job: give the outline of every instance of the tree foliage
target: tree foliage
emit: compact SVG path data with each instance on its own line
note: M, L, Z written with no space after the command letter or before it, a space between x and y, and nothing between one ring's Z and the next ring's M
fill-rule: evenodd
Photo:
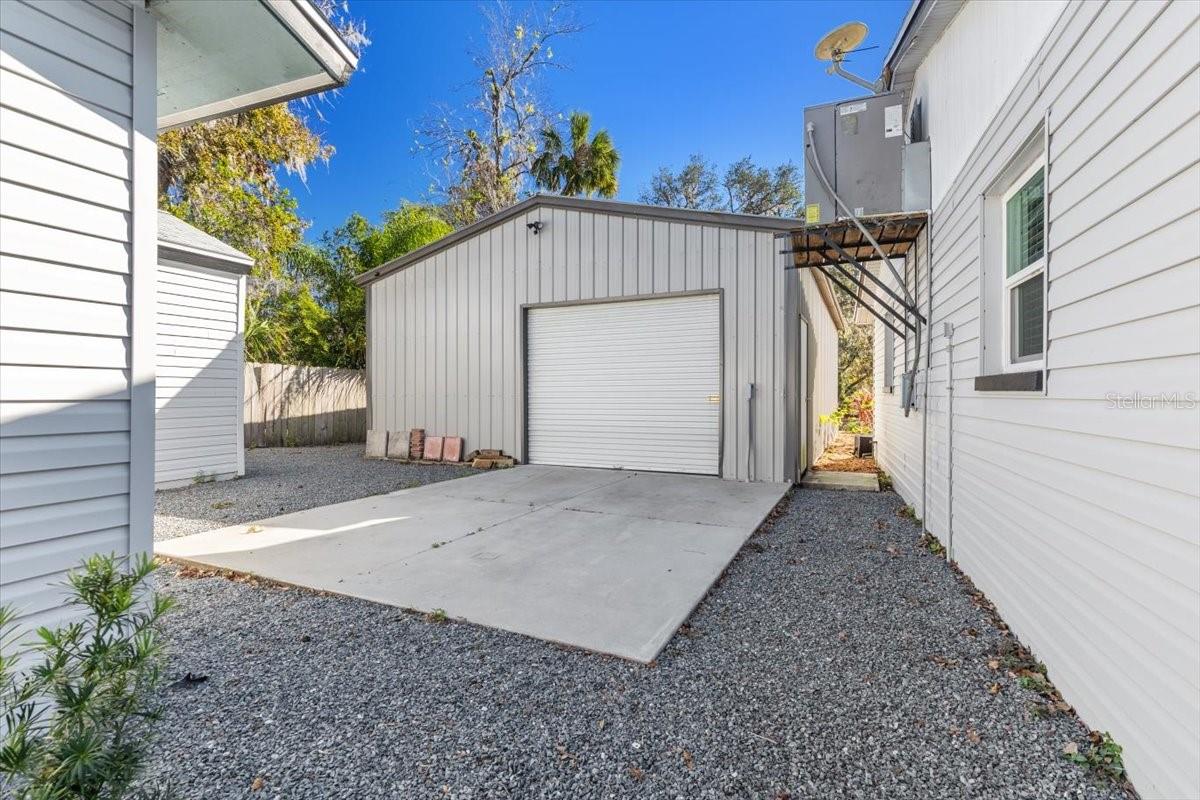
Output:
M334 149L308 128L305 119L285 102L163 133L158 141L159 183L159 206L191 224L255 258L255 277L279 275L285 254L302 239L304 225L296 213L296 200L278 182L277 169L304 176L306 168L314 162L326 162L332 155Z
M699 154L692 154L682 169L677 172L664 165L652 176L650 185L643 190L639 197L640 202L653 205L699 210L712 210L720 207L721 197L717 190L718 182L715 168Z
M802 180L798 168L790 162L776 166L773 170L755 165L749 157L745 157L729 166L722 181L727 197L727 210L737 213L778 216L796 216L803 203Z
M798 168L790 162L771 169L755 165L749 156L732 163L721 176L716 167L698 154L693 154L678 173L667 166L660 167L639 197L641 202L660 206L778 216L795 216L803 204L802 180Z
M442 106L418 125L418 150L430 153L440 174L435 188L445 201L452 222L459 227L513 205L528 189L541 134L551 121L541 95L539 81L546 71L563 66L554 60L553 43L581 29L561 3L544 10L533 5L517 16L508 5L501 3L486 11L488 25L486 50L473 59L479 75L473 83L473 95L462 110Z
M301 244L288 253L281 290L264 296L254 314L254 325L265 319L261 335L252 336L248 319L246 342L248 357L254 360L361 369L366 364L365 291L353 281L356 276L447 235L452 229L430 206L406 205L385 214L377 226L358 214L351 215L342 226L323 234L317 245Z
M615 196L618 189L617 173L620 157L607 130L599 130L594 137L590 136L591 119L587 113L573 111L569 117L569 153L560 130L548 126L542 133L542 151L534 160L531 168L537 185L552 192L568 196L592 196L596 194L608 198Z
M854 410L863 403L861 393L865 391L869 394L872 388L874 362L872 325L857 325L853 321L857 300L834 286L833 290L847 324L839 334L838 396L840 409L851 415L858 413Z

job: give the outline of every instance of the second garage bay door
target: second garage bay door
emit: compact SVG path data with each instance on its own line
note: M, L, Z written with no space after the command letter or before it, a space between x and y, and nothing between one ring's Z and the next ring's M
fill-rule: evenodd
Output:
M719 299L716 294L529 309L527 320L527 386L528 460L532 463L708 474L719 474L721 348Z

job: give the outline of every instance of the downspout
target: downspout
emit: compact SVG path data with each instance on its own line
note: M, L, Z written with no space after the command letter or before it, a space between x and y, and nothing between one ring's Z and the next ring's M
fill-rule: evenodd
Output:
M954 395L953 376L953 343L952 338L955 327L949 322L944 322L944 331L947 347L947 465L947 559L949 563L954 563L953 550L953 399Z

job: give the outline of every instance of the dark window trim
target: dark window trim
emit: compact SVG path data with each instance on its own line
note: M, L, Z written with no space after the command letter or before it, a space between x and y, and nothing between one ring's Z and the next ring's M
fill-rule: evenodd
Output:
M1044 370L1032 370L1034 371L1014 372L977 376L974 380L974 390L979 391L1001 391L1008 392L1023 391L1030 392L1035 391L1039 392L1043 390L1044 382Z

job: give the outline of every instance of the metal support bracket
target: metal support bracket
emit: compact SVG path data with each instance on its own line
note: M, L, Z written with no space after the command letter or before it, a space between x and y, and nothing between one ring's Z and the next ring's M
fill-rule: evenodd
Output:
M828 247L838 253L845 263L849 263L856 267L873 282L882 289L899 304L906 312L915 316L924 325L927 320L920 314L915 303L909 304L875 275L852 256L841 246L829 238L823 230L815 232ZM854 282L865 290L865 286L859 281Z
M905 332L879 312L865 303L861 303L862 307L878 319L884 325L902 338L906 338ZM854 294L853 289L847 286L843 283L834 275L821 266L813 265L812 268L819 270L834 284L850 295ZM878 300L876 296L867 289L863 287L866 292ZM907 320L903 320L908 325Z

